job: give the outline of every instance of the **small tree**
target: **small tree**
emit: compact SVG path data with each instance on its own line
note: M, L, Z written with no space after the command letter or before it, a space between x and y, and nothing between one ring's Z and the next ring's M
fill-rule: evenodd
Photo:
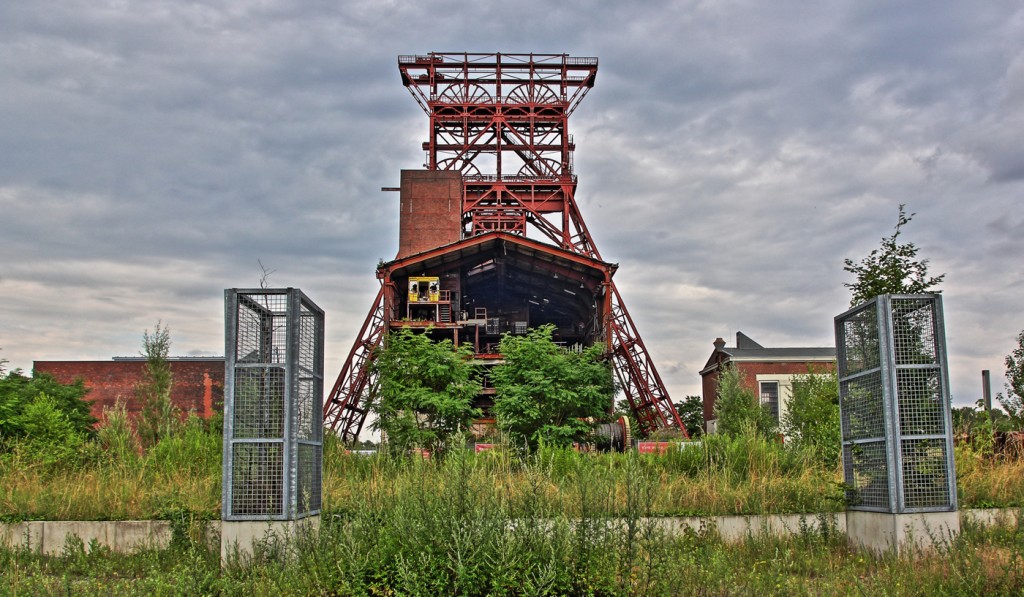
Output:
M1006 373L1005 396L1001 393L997 395L997 399L1006 411L1014 429L1024 430L1024 330L1017 335L1017 345L1005 359Z
M149 448L155 445L163 438L173 436L181 425L181 412L171 401L171 391L173 384L173 378L168 357L171 343L168 327L158 322L152 334L144 330L142 355L147 358L142 381L136 385L136 394L141 404L141 410L137 425L139 440L144 448Z
M370 407L378 417L372 426L385 434L388 447L394 451L403 452L413 447L423 448L442 457L459 435L467 431L473 419L480 416L479 410L472 408L472 401L480 389L476 368L471 362L472 352L466 347L454 347L450 339L435 343L426 335L406 328L389 335L384 346L378 350L373 367L378 376L378 386Z
M91 416L91 404L84 398L88 391L84 386L83 380L79 379L70 384L61 384L48 374L36 372L32 377L24 376L20 370L16 369L0 378L0 438L26 436L26 429L18 423L20 415L42 394L47 394L49 404L63 415L76 432L89 436L94 433L93 427L97 420Z
M782 418L781 429L794 446L812 450L817 453L823 463L834 467L838 462L841 446L838 379L835 373L819 373L809 370L806 375L800 375L792 377L792 394L786 411Z
M714 410L717 421L717 432L733 437L753 433L766 437L773 437L777 432L777 423L767 408L760 405L757 397L753 391L745 387L742 373L731 363L726 365L720 370L718 380L718 393Z
M603 359L603 346L595 345L576 353L555 344L552 338L554 326L544 325L523 336L504 335L499 347L505 361L492 369L491 379L496 389L494 412L498 426L515 440L534 448L541 442L564 446L586 439L593 426L584 419L607 417L611 406L614 388L610 366Z
M945 274L929 278L928 271L929 259L917 260L918 248L912 243L899 244L898 239L904 226L909 223L916 214L906 214L904 204L900 204L897 224L892 235L882 239L880 248L872 250L870 254L858 263L854 263L851 259L844 259L844 270L853 274L856 278L855 282L843 284L852 292L851 306L855 306L876 296L884 294L913 294L938 291L933 289L943 281Z
M685 397L682 401L675 404L675 408L691 439L698 437L703 434L704 428L703 402L700 396L690 395Z
M86 442L86 435L69 418L57 400L43 392L36 395L14 419L14 424L22 430L23 434L14 444L24 450L26 456L42 464L48 471L61 467L72 467L79 463L83 454L82 449Z

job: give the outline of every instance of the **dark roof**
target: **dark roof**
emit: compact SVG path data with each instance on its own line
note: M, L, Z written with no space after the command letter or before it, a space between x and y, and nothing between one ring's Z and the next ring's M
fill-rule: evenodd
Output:
M705 366L701 371L702 375L716 368L720 362L727 361L760 362L775 361L831 361L836 359L836 349L832 347L795 347L767 348L762 346L741 332L737 332L737 347L716 347ZM723 354L725 358L718 356Z

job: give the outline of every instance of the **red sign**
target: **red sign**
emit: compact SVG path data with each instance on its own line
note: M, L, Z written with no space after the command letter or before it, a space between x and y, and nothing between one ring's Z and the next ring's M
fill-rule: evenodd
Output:
M642 442L638 442L638 452L642 454L648 453L649 454L664 454L669 450L671 446L675 445L674 442L640 441Z

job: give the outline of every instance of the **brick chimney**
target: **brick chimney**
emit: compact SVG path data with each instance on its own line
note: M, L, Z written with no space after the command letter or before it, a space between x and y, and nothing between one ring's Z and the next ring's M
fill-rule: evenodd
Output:
M722 339L724 338L719 337L714 341L714 345L716 350L721 350L726 346L726 342Z

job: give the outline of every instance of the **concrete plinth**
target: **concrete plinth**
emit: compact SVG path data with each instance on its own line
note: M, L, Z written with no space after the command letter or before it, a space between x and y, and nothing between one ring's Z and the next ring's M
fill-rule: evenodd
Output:
M929 551L938 546L947 545L960 531L959 512L940 512L905 514L897 514L857 511L846 511L846 531L851 544L881 554L889 552L910 553L917 551Z
M221 561L223 565L233 558L245 559L251 557L258 545L262 544L266 545L276 541L282 541L287 544L292 542L299 534L314 531L319 528L320 516L316 515L297 520L273 521L221 521Z

